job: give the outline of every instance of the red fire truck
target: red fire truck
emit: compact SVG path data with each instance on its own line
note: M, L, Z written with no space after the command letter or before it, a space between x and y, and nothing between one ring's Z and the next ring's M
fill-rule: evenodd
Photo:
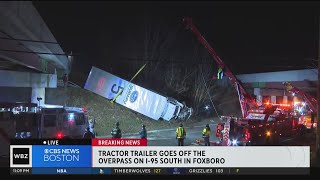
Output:
M301 124L310 130L317 127L317 123L314 121L317 111L316 106L317 108L317 100L309 94L294 86L290 83L289 82L285 82L283 83L287 91L292 93L293 96L297 96L302 98L304 100L301 102L294 102L293 113L295 117L299 118L299 122L297 123Z

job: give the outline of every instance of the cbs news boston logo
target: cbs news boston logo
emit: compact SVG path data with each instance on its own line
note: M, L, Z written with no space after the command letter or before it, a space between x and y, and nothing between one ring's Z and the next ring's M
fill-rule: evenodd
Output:
M32 167L32 146L30 145L11 145L10 148L10 167Z

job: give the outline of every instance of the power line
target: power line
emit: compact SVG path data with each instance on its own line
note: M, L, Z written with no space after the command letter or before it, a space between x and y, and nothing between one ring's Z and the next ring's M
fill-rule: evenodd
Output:
M15 50L1 49L0 50L0 51L9 52L25 53L34 54L43 54L50 55L65 56L73 56L75 55L71 55L59 53L53 53L39 52L27 51Z
M121 60L116 60L118 61L122 61L141 62L162 62L160 63L164 62L173 63L190 64L212 64L212 62L204 61L199 63L193 62L180 61L166 60L155 60L145 59L125 58L121 58ZM0 51L9 52L23 53L38 54L54 55L61 56L79 56L75 54L71 54L55 53L37 52L30 51L12 50L4 49L0 49Z
M42 41L34 40L20 39L11 37L11 36L4 32L5 31L0 30L1 33L9 37L0 37L0 39L11 40L20 41L31 42L40 43L55 44L60 46L61 45L57 42ZM13 52L27 53L40 54L56 55L71 56L76 56L73 54L71 55L59 53L54 53L38 52L24 51L14 50L0 49L0 51Z
M123 61L140 62L157 62L161 63L165 62L170 63L175 63L180 64L178 63L185 64L213 64L213 61L205 61L195 62L185 61L169 60L155 60L140 58L119 58L121 59L116 61Z
M116 60L118 61L122 61L141 62L157 62L161 63L165 62L172 63L189 64L212 64L212 62L206 61L196 63L196 62L181 61L167 60L155 60L145 59L125 58L121 58L121 60ZM56 53L38 52L29 51L13 50L4 49L0 49L0 51L9 52L23 53L36 54L56 55L59 56L80 56L76 54L68 55L70 54Z
M121 60L116 60L118 61L141 62L151 62L166 63L184 64L190 65L207 64L212 64L212 62L202 61L204 62L194 62L182 61L164 60L157 60L143 59L125 58L121 58ZM26 51L16 50L0 49L0 51L9 52L23 53L36 54L54 55L61 56L79 56L74 54L70 55L61 53L54 53L38 52Z
M23 41L30 42L43 43L54 44L58 44L59 46L59 43L57 42L41 41L36 40L32 40L22 39L14 38L2 30L0 30L1 33L9 37L0 37L0 39L11 40Z
M202 79L205 86L206 90L207 93L212 105L219 119L221 119L221 117L218 112L217 109L216 109L214 104L210 95L209 90L206 84L206 82L203 75L203 73L201 70L200 74L201 72Z
M55 44L59 45L59 43L58 42L54 42L44 41L32 40L20 39L14 38L0 37L0 39L11 40L22 41L29 42L42 43L51 44Z
M213 64L213 61L201 61L196 62L186 61L168 60L153 60L141 58L119 58L121 59L116 61L122 61L141 62L154 62L165 63L184 64L191 65L208 64ZM63 56L79 56L79 54L74 54L56 53L38 52L28 51L16 50L0 49L0 51L9 52L23 53L36 54L52 55ZM268 67L280 67L287 68L302 67L300 66L283 66L275 65L273 66L266 66ZM0 39L2 39L1 36Z

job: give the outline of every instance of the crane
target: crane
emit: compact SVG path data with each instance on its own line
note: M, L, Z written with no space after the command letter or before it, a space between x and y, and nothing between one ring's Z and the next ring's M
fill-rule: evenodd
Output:
M313 115L317 112L317 100L309 94L296 87L292 85L288 82L285 82L283 83L287 91L293 93L298 96L302 97L307 105L308 105L311 111L311 114L309 114L301 116L302 120L302 124L303 124L307 127L305 128L312 129L310 128L315 127L318 125L314 121Z
M317 108L317 100L309 94L303 91L298 88L291 85L291 83L287 82L285 82L283 83L285 87L288 92L291 92L299 96L301 96L309 107L311 111L315 113L317 111L316 106Z
M258 106L255 100L246 90L241 83L227 66L221 59L210 45L202 35L192 21L192 18L188 17L187 17L183 19L183 21L187 29L191 30L195 35L200 43L208 50L210 54L214 59L220 68L223 69L224 74L228 77L232 84L235 88L238 94L241 109L243 117L244 118L246 118L248 114L248 106L251 110L251 108L257 108Z

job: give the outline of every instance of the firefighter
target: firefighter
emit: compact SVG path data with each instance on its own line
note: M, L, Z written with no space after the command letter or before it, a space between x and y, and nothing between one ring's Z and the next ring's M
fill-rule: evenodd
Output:
M114 138L121 138L122 137L121 130L119 127L119 122L117 122L116 125L116 127L112 129L111 134L113 139Z
M89 123L90 132L94 134L95 136L96 134L94 128L95 123L95 119L91 119L90 118Z
M217 75L217 79L222 79L223 77L223 68L221 67L219 67Z
M67 87L68 83L68 75L65 73L62 79L63 79L64 87Z
M236 132L235 127L235 119L232 115L230 118L230 122L229 125L230 123L229 132L229 139L236 139L236 137L235 130Z
M95 137L95 135L90 131L90 127L87 127L84 134L83 135L83 139L91 139Z
M210 146L210 142L209 139L210 141L211 130L209 124L207 124L205 128L204 128L202 132L202 136L204 139L205 146Z
M186 136L186 132L184 128L182 122L180 125L176 130L176 139L178 139L178 146L184 146L184 140Z
M146 140L147 136L147 131L144 124L143 123L140 133L139 131L140 137L141 138L145 138Z
M220 122L217 127L216 130L216 138L217 136L219 138L219 142L222 143L223 135L224 125L225 124Z

